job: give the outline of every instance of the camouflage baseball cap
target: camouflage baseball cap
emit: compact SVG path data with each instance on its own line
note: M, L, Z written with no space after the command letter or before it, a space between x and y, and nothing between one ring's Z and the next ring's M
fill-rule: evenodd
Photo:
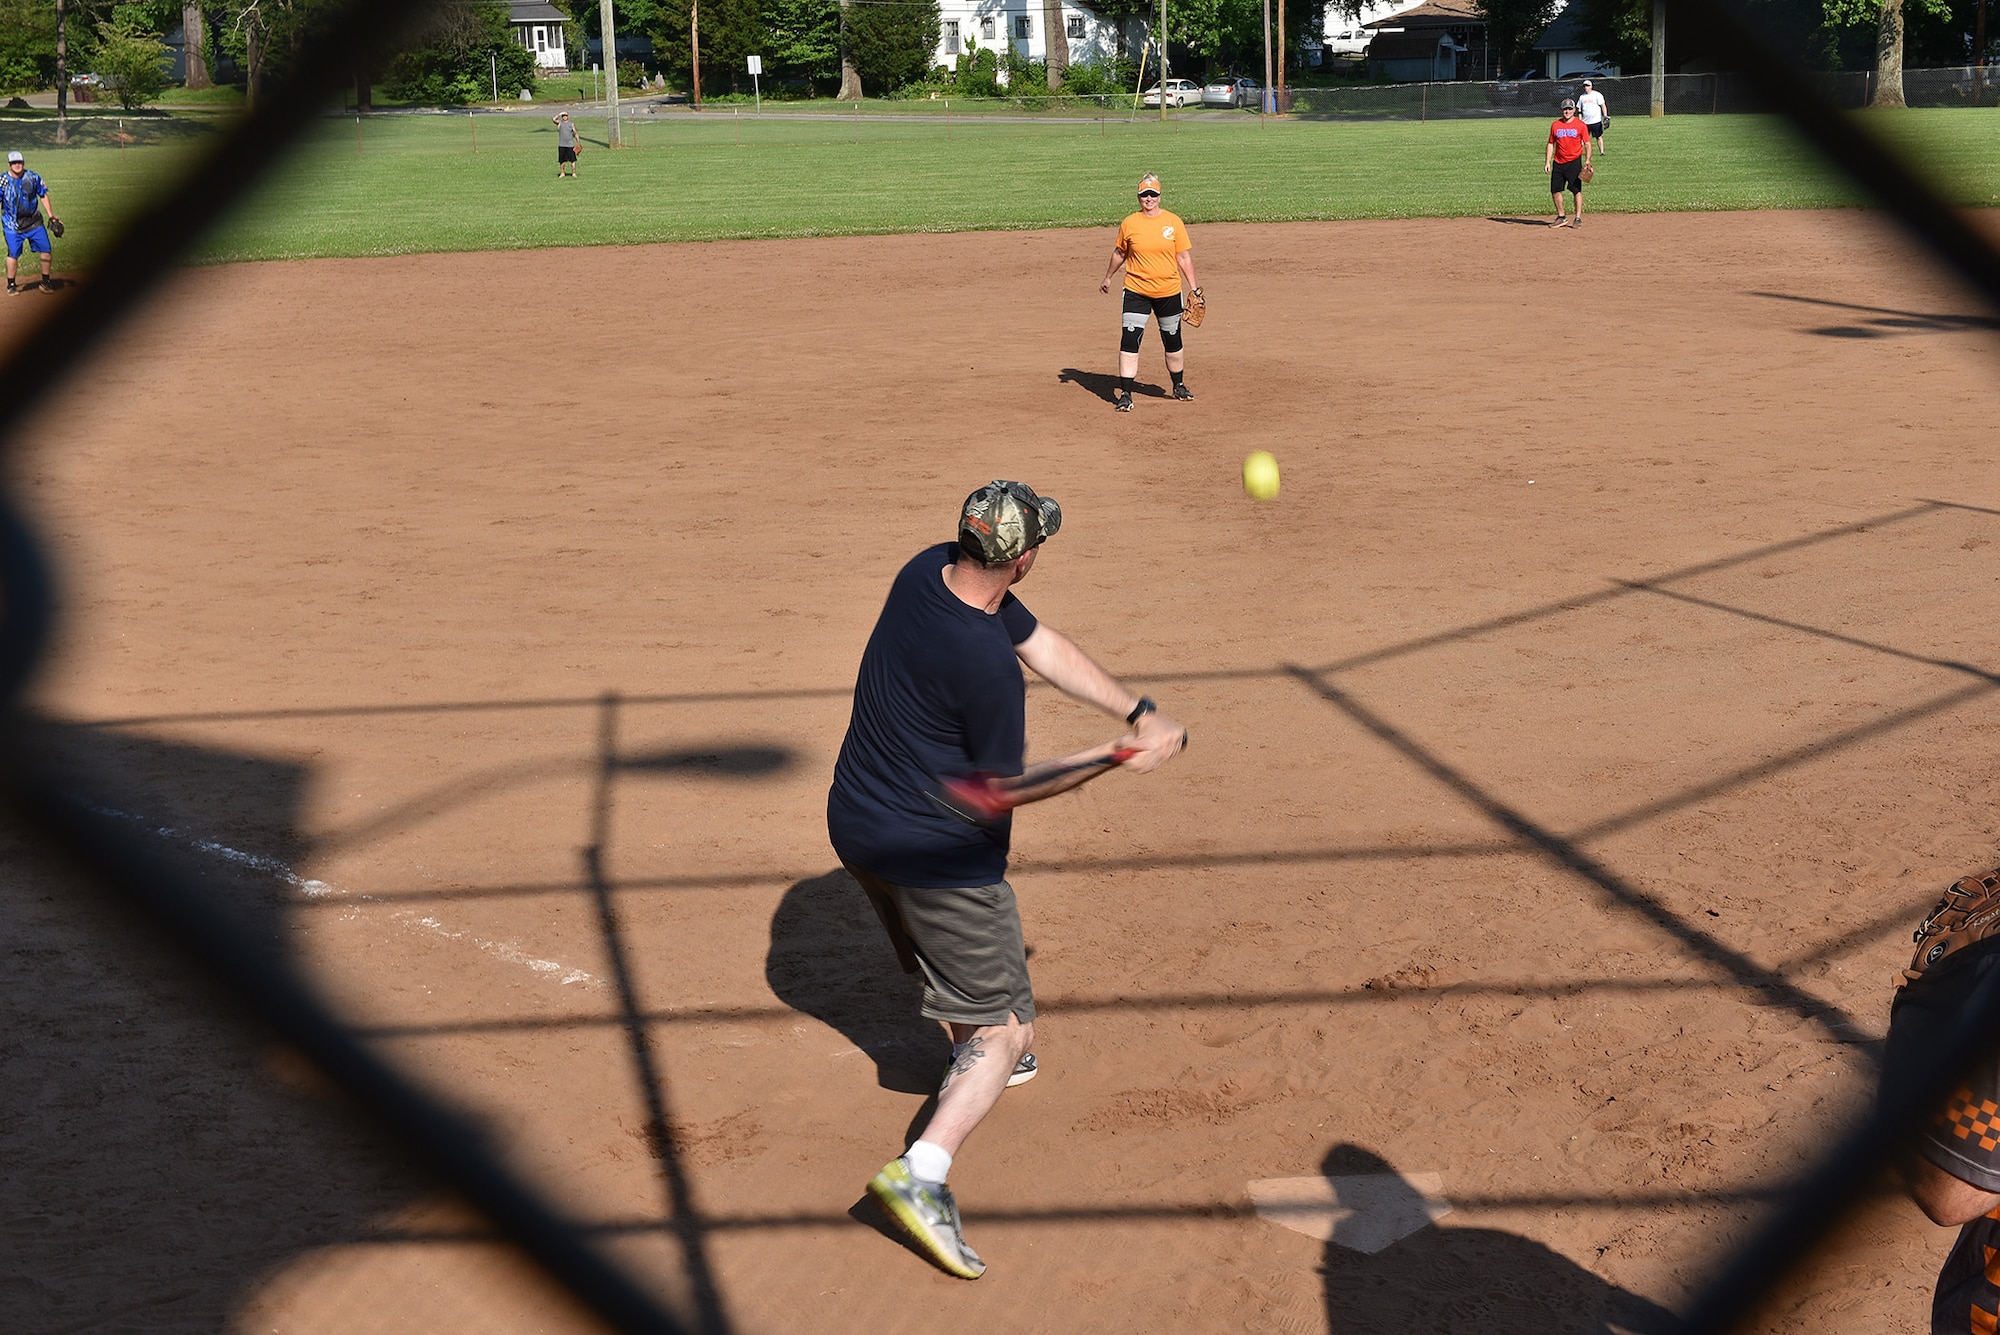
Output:
M958 545L965 553L991 566L1016 559L1058 532L1062 521L1060 506L1052 499L1038 496L1030 487L1018 482L995 480L968 496L961 510Z

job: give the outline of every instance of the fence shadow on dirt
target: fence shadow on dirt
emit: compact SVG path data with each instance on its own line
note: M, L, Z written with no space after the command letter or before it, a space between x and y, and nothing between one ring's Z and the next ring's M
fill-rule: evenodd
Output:
M23 836L9 819L4 836L7 872L0 899L15 962L0 980L0 1011L9 1016L0 1154L9 1162L4 1323L13 1330L218 1329L231 1325L247 1296L295 1259L361 1235L436 1190L436 1180L397 1141L335 1094L196 966L162 946L152 926ZM289 887L280 872L312 851L298 824L305 769L271 758L54 723L37 728L33 744L77 792L157 844L158 857L190 862L252 938L283 955ZM225 839L238 858L201 854L199 842Z

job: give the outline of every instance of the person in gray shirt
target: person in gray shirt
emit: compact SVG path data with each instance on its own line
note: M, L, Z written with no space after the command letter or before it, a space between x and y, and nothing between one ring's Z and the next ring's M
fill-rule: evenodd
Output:
M576 126L567 112L562 112L552 119L556 125L558 138L557 155L557 179L566 176L575 177L579 143Z

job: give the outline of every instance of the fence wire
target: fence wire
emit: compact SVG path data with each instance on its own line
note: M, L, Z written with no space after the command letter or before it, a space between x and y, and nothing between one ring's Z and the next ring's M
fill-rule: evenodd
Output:
M1556 115L1564 99L1578 97L1586 77L1605 98L1610 117L1649 116L1653 82L1650 76L1577 75L1556 79L1449 81L1342 88L1299 88L1290 90L1292 114L1311 119L1361 120L1543 118ZM1744 73L1667 74L1663 80L1665 113L1672 116L1787 112L1789 108L1765 75ZM2000 107L2000 67L1963 67L1903 71L1904 98L1909 107ZM1856 111L1868 106L1879 86L1873 71L1801 72L1798 80L1822 105Z
M253 1014L270 1024L401 1136L556 1279L618 1330L669 1333L683 1324L511 1172L472 1126L366 1048L302 980L229 917L200 877L96 809L45 756L22 692L46 653L57 607L51 570L14 497L0 494L0 691L0 772L23 823L121 897L140 907ZM391 44L427 7L404 0L350 0L331 11L288 80L222 139L158 204L132 221L93 278L16 347L0 374L17 392L0 432L0 455L17 449L31 412L73 374L94 345L128 318L193 242L231 209L337 93L361 60ZM2000 254L1844 112L1867 102L1872 74L1812 74L1787 65L1721 0L1690 0L1690 11L1753 55L1750 73L1668 77L1667 113L1781 112L1957 277L2000 313ZM1761 1230L1725 1263L1693 1302L1686 1326L1701 1332L1738 1329L1767 1294L1832 1231L1880 1174L1911 1129L1995 1043L2000 1030L2000 982L1977 992L1949 1039L1907 1084L1885 1091L1868 1116L1815 1169L1787 1191ZM1296 91L1293 110L1308 117L1545 116L1567 91L1563 81L1530 81ZM1907 71L1903 85L1910 105L1996 105L1990 70ZM1637 114L1651 101L1649 78L1597 80L1615 115ZM1010 109L1032 115L1069 110L1050 99L1021 98Z

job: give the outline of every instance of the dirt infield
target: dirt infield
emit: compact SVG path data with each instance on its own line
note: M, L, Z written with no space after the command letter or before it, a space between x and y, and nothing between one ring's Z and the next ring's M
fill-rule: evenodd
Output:
M209 865L364 1029L481 1119L525 1172L679 1296L705 1271L721 1318L747 1330L1538 1332L1653 1328L1864 1097L1908 931L1948 878L1994 863L2000 636L1989 619L2000 530L1993 340L1973 308L1863 214L1595 217L1577 234L1494 220L1195 228L1211 321L1189 339L1190 405L1170 403L1150 336L1137 412L1109 411L1116 305L1096 292L1108 233L875 238L258 265L190 272L37 426L18 475L65 564L67 634L40 691L74 750L117 775L116 809ZM579 1325L565 1303L119 912L76 890L9 835L0 904L6 947L6 1305L24 1330L559 1331ZM933 1270L848 1212L917 1114L942 1052L825 840L822 801L860 651L894 570L991 476L1020 477L1061 500L1067 523L1021 593L1033 609L1191 725L1191 750L1161 775L1110 778L1018 821L1016 870L1042 1009L1039 1080L1007 1094L952 1176L989 1276L970 1286ZM1885 1195L1773 1312L1772 1329L1915 1329L1949 1236ZM1255 1216L1253 1180L1434 1172L1452 1214L1372 1255ZM1031 756L1109 736L1106 721L1031 689ZM1247 502L1235 474L1253 447L1281 460L1282 498ZM0 305L0 337L25 328L34 294ZM693 1227L663 1225L680 1182Z

